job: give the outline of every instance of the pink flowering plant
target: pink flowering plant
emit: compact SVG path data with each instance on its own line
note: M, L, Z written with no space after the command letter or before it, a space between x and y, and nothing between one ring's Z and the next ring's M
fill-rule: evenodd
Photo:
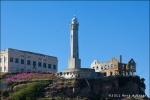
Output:
M18 73L20 74L11 75L10 77L6 78L6 81L9 82L14 82L26 80L40 79L53 79L56 77L54 75L50 74L34 73Z

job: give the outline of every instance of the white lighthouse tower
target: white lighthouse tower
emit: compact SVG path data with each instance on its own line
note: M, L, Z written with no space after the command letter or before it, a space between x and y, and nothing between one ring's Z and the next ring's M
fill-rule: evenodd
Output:
M76 78L94 78L99 77L97 73L95 73L95 69L85 68L81 68L81 60L79 58L79 52L78 37L78 28L79 24L77 18L74 16L71 22L70 27L70 56L68 60L68 69L65 69L61 72L57 74L59 76L67 79Z
M80 68L81 64L81 60L79 58L79 52L78 37L78 28L79 24L77 19L74 15L74 19L73 17L71 24L70 25L70 57L68 61L68 69L73 68Z

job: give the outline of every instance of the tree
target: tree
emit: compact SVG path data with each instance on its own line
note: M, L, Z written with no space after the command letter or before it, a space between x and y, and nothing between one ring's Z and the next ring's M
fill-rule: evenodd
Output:
M144 83L145 79L143 78L141 78L141 82Z

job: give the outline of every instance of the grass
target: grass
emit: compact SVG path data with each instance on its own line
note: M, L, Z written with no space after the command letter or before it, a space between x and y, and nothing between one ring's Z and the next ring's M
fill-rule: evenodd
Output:
M31 84L32 83L28 83L26 87L18 90L17 92L11 93L10 97L11 99L12 100L35 100L40 97L41 93L42 92L44 87L47 87L45 86L49 84L49 82L45 82L47 81L43 82L34 82Z

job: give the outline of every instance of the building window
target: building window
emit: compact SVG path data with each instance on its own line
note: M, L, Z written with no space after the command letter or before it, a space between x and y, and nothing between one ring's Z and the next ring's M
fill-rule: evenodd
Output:
M11 56L10 58L10 62L13 62L13 58Z
M108 65L107 67L109 68L111 66Z
M41 67L41 62L38 62L38 66Z
M56 69L56 65L53 65L53 69Z
M135 66L132 66L132 69L135 69Z
M112 69L114 67L112 63L111 65Z
M33 61L33 66L36 66L36 61Z
M15 58L15 63L19 63L19 59L17 58Z
M30 60L27 60L27 65L30 65Z
M6 62L6 59L8 58L4 57L4 62Z
M106 69L107 68L105 64L104 69Z
M2 67L0 67L0 72L2 72Z
M43 67L46 68L46 63L43 63Z
M119 75L121 75L121 71L119 71Z
M0 62L2 62L2 58L0 58Z
M132 65L130 65L130 69L132 69Z
M98 65L96 68L98 69Z
M48 68L51 69L51 64L48 64Z
M24 59L21 59L21 64L24 64Z
M6 66L4 66L4 72L6 70Z
M110 72L110 76L114 75L113 74L113 72Z

